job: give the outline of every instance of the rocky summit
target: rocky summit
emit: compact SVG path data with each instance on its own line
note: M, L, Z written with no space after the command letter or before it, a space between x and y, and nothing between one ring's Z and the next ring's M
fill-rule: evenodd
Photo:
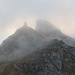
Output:
M17 61L11 62L13 61L9 62L4 62L0 63L0 75L75 75L75 47L70 46L66 45L63 41L54 39L55 40L53 40L49 42L42 48L38 48L37 50L23 58L23 59Z
M72 38L64 34L57 28L48 22L43 20L41 20L37 22L36 28L35 30L31 28L25 23L25 25L17 30L16 31L13 35L10 36L5 40L3 42L0 46L0 75L75 75L75 39Z

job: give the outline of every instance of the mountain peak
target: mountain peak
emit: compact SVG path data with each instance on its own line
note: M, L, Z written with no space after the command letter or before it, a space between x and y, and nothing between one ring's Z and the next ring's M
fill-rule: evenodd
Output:
M37 31L42 34L46 36L47 38L53 40L51 39L56 39L64 41L66 44L73 46L75 46L75 39L74 39L71 37L64 34L55 26L49 22L45 20L37 20L36 23L36 31Z
M61 31L55 26L49 22L45 20L37 20L36 23L36 31L37 31L47 36L47 37L51 37L53 39L58 39L56 37L60 38L59 37L58 35L62 34L61 33Z
M36 30L39 28L46 29L47 27L47 30L50 30L48 31L53 30L60 30L48 21L46 20L37 20L36 23Z
M17 30L14 34L7 38L0 47L0 74L3 75L75 75L75 46L73 43L74 47L68 45L64 43L65 40L65 42L70 44L74 42L75 44L75 40L67 36L63 35L63 33L57 28L47 21L45 20L38 20L37 23L36 30L33 29L26 25L28 24L25 22L24 26L23 26ZM51 39L47 39L47 37L49 38ZM60 40L57 39L60 38ZM43 36L44 35L46 36Z
M27 22L24 22L24 23L23 27L27 27Z
M31 53L36 50L36 49L41 47L42 46L43 46L44 41L42 40L45 40L45 37L30 27L26 25L28 24L26 23L25 22L24 26L20 27L22 28L17 29L15 33L7 38L7 39L3 41L2 45L0 47L1 52L0 55L0 62L7 61L11 61L20 59L25 56ZM1 57L2 55L3 59ZM14 57L13 55L14 53Z

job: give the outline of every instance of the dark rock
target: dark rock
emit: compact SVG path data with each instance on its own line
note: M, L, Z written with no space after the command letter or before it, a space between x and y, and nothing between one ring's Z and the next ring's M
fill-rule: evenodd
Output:
M9 74L14 75L75 75L75 48L71 46L66 45L64 42L56 40L50 41L53 42L49 44L49 42L47 45L40 49L25 57L21 60L17 62L12 62L8 63L8 64L4 69L3 73L7 73L7 75L11 75ZM5 74L0 74L3 75Z

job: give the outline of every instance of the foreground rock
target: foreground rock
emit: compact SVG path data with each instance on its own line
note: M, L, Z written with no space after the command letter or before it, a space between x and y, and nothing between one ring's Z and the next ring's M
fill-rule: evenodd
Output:
M39 49L38 50L34 52L29 55L28 55L21 60L16 61L12 62L4 62L0 64L0 75L75 75L75 48L67 45L63 42L61 41L55 40L53 40L51 41L44 46L43 48Z

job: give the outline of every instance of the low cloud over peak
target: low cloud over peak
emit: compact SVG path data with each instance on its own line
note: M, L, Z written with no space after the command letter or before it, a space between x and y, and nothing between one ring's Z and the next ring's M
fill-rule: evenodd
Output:
M27 20L31 28L32 26L34 29L35 24L34 26L35 23L34 23L36 19L46 19L55 25L66 34L71 35L69 36L75 37L75 33L74 35L75 29L75 7L74 9L75 5L75 1L73 0L65 0L67 1L63 0L35 0L37 1L33 0L29 1L30 0L0 0L0 29L1 27L0 32L1 36L2 35L2 32L4 32L3 36L5 37L1 38L3 37L0 37L1 40L4 40L8 35L12 34L12 32L14 32L13 26L16 29L22 26L25 20ZM11 32L10 33L9 33L4 30L7 30ZM9 29L10 25L12 27ZM13 31L11 31L9 30L11 30Z

